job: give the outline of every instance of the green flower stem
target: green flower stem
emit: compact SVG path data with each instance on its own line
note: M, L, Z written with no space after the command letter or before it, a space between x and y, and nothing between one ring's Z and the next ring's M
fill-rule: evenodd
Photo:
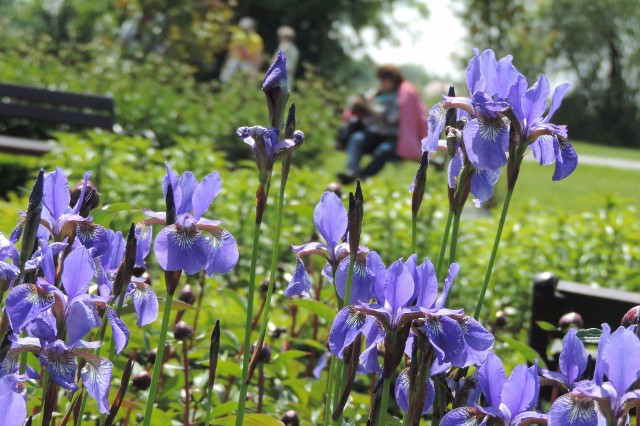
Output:
M288 176L288 166L286 170L283 164L283 173L281 178L281 182L276 215L277 216L275 230L274 241L272 251L272 255L268 288L265 300L264 309L258 343L255 348L261 348L264 340L269 319L271 304L271 300L274 286L276 279L277 265L279 258L279 251L281 231L285 193Z
M326 394L325 411L325 415L324 426L328 426L331 424L332 416L331 418L332 412L331 408L332 406L332 400L331 396L333 392L334 384L334 379L337 362L338 358L333 354L330 361L330 368L328 378L328 382Z
M386 421L388 402L390 392L391 378L384 378L381 398L380 409L380 413L378 419L378 425L381 426L386 425Z
M163 362L166 339L169 323L173 298L174 294L167 292L164 308L161 328L154 366L151 384L149 390L144 419L143 426L150 426L155 399L157 395L159 380L162 373Z
M450 255L449 262L450 264L456 262L457 250L457 243L459 232L459 227L461 216L460 214L453 214L453 221L451 235Z
M253 311L253 302L255 289L256 271L258 252L258 246L260 237L261 221L257 221L254 225L253 245L250 269L250 274L247 307L247 312L245 328L245 335L243 353L243 365L242 378L236 418L236 426L242 426L243 422L247 391L248 391L248 383L246 383L250 359L250 350L252 329Z
M474 314L474 318L478 320L482 308L486 292L491 276L499 245L501 239L502 233L509 207L511 198L513 193L513 189L507 191L505 198L493 246L486 272Z
M436 276L440 277L441 270L444 264L444 260L447 246L449 238L453 216L453 211L449 210L447 217L439 254L436 267Z

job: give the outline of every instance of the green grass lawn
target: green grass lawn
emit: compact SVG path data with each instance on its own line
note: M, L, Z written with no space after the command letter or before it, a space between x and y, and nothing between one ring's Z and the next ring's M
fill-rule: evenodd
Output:
M620 147L608 146L605 144L595 144L578 141L570 141L579 155L585 155L601 157L626 159L627 160L636 160L640 161L640 149L626 148Z
M551 180L554 169L553 165L543 167L534 162L526 161L523 165L511 206L513 210L531 209L533 206L547 211L560 210L571 212L593 211L604 207L609 200L614 200L622 204L632 204L640 207L640 191L637 190L640 179L640 171L622 170L606 167L587 165L580 165L575 172L563 181L555 182ZM417 163L409 162L396 162L386 166L378 178L396 182L400 191L409 186L417 168ZM618 148L611 148L583 143L576 143L576 150L584 155L599 155L608 157L629 159L636 158L640 159L640 151ZM323 165L331 177L338 172L343 170L346 159L345 152L331 153L330 159ZM434 171L430 168L427 185L444 185L444 179L434 180ZM505 189L504 172L497 190L499 196L504 196ZM615 155L623 152L628 155Z

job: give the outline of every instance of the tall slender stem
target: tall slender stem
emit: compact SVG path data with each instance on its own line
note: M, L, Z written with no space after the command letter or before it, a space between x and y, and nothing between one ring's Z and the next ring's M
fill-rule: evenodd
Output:
M478 319L482 308L486 292L491 276L498 249L502 234L503 229L508 211L511 198L513 193L513 189L509 189L506 194L501 214L492 250L482 286L473 318Z
M453 211L449 210L447 217L439 254L436 267L436 276L440 277L441 270L443 266L448 242L449 238L449 235L451 227L453 215Z
M325 409L325 416L324 425L329 426L332 418L331 416L332 412L332 396L334 385L334 379L335 371L337 367L337 357L333 354L330 361L330 368L328 376L328 382L326 394Z
M271 306L271 300L276 277L277 265L279 258L279 252L280 240L283 212L286 185L288 174L288 168L287 171L282 174L276 214L276 222L274 240L272 251L272 255L268 288L264 303L264 311L262 314L262 320L257 348L261 348L267 328ZM258 352L258 349L256 349L256 357Z
M159 381L162 373L163 361L166 342L167 331L169 326L173 294L167 291L165 302L159 339L153 371L151 384L149 390L143 425L148 426L150 425L154 406L155 399L157 395Z
M457 214L453 214L453 221L451 233L451 237L450 254L449 263L453 263L456 261L457 251L457 243L459 232L459 227L461 215Z
M383 381L383 386L381 398L380 409L380 413L378 417L378 426L382 426L386 424L386 420L387 412L388 402L390 391L391 378L387 378L385 377Z
M190 422L189 421L190 395L190 383L189 362L188 355L189 351L189 347L186 340L182 341L183 353L183 361L184 377L185 385L184 383L185 397L184 425L185 426L189 426Z
M243 354L243 363L242 380L240 388L240 394L238 404L238 409L236 419L236 426L242 426L243 422L245 405L246 405L246 397L248 389L248 383L246 383L250 358L250 352L253 312L253 302L255 289L256 271L258 252L258 247L260 235L261 221L257 221L254 225L253 246L252 251L247 307L247 312L245 328L245 334Z

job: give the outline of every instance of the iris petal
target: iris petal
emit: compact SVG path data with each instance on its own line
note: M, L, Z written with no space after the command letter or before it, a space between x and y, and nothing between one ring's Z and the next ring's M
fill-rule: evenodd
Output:
M284 292L285 297L290 297L298 295L302 295L304 293L308 293L311 287L311 280L306 271L304 263L298 256L296 259L296 269L290 282Z
M182 227L175 224L163 228L157 235L154 245L154 251L159 264L166 271L172 271L183 270L188 274L195 274L206 267L211 248L209 243L200 232L194 227Z
M509 130L502 120L498 118L485 120L473 119L463 128L463 138L467 154L469 160L476 168L483 169L498 169L507 163L507 158L505 153L508 147Z
M153 291L152 287L142 282L135 282L134 284L135 288L132 295L133 304L138 317L137 326L143 326L149 324L157 319L159 307L158 306L158 301L154 291Z
M108 359L87 353L82 353L82 357L87 361L81 372L81 377L88 394L98 402L99 409L101 413L108 413L109 409L108 396L112 373L113 365Z
M231 271L236 265L239 259L239 253L237 244L235 238L227 231L216 227L210 234L209 242L210 246L206 270L208 276L215 274L222 274Z
M11 324L11 326L15 333L19 333L26 325L41 312L51 307L54 303L54 296L35 284L19 284L10 290L6 298L5 308Z

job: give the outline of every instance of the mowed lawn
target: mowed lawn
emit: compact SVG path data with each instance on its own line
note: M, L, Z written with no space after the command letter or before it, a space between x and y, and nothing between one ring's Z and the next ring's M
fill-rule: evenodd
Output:
M640 208L640 170L624 170L607 167L588 165L580 165L572 175L562 181L556 182L552 181L554 166L543 166L531 161L524 161L512 201L512 210L538 208L548 211L557 209L569 212L593 211L604 207L611 200L623 204L631 204ZM612 147L576 142L574 145L579 156L584 155L640 161L640 150ZM398 162L387 165L378 178L398 183L400 189L407 188L417 168L417 163L409 162ZM326 171L333 176L344 168L346 157L344 152L330 153L330 160L325 162ZM430 168L429 173L428 184L443 184L443 179L433 179L434 169ZM504 195L506 185L503 175L497 189L499 197ZM369 161L367 156L364 161Z

